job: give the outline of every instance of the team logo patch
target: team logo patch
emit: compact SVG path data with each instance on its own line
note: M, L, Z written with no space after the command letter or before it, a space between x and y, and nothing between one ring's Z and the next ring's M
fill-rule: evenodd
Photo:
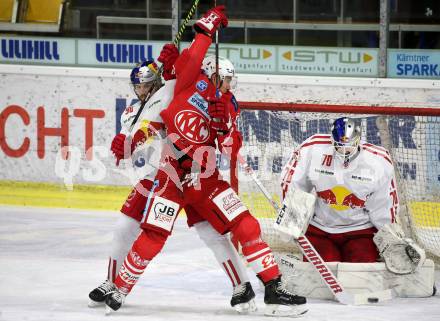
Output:
M200 91L202 92L206 90L208 86L207 82L203 80L201 80L196 83L196 88Z
M213 201L226 217L231 221L240 214L247 210L247 209L241 201L236 193L230 188L227 189L215 197Z
M174 120L174 124L178 131L183 136L189 141L200 144L206 142L210 136L208 120L204 116L199 113L195 111L189 110L183 110L176 114Z
M165 230L171 232L174 222L177 217L180 207L178 203L169 200L158 196L156 196L148 214L147 223L161 228Z
M189 104L190 104L199 110L207 117L209 117L208 110L208 103L200 94L196 93L195 93L187 100Z

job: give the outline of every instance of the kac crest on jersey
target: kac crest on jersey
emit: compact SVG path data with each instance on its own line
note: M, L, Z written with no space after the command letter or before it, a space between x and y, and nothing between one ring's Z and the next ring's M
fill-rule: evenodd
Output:
M176 114L174 121L175 126L181 135L183 136L188 140L194 143L201 144L207 141L210 135L209 128L208 120L201 114L195 111L191 110L183 110Z

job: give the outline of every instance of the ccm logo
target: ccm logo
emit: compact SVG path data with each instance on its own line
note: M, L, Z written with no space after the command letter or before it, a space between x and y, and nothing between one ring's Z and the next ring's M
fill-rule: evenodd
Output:
M154 211L157 218L157 215L163 215L174 216L175 212L175 208L169 206L163 203L160 202L156 203L154 207Z

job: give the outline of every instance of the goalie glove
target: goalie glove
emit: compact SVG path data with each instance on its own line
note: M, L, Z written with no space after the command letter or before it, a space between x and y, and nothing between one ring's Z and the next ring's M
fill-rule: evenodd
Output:
M387 224L375 234L373 240L377 247L378 247L379 253L384 260L387 268L390 272L397 274L409 274L414 272L419 266L423 265L426 258L425 251L420 247L410 238L405 238L403 231L398 224Z
M298 189L290 187L284 199L280 210L279 210L277 218L274 224L274 228L279 234L282 241L289 242L293 239L297 239L302 235L303 235L308 226L310 219L314 212L316 196Z

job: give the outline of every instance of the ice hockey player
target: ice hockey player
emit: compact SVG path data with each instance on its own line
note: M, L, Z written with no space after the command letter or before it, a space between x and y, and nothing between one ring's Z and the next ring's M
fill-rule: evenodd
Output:
M174 65L177 78L173 100L161 114L167 129L168 148L164 147L161 167L155 179L158 183L147 210L147 218L142 224L143 232L134 243L115 281L117 291L107 297L106 304L113 310L119 309L125 297L130 291L148 264L161 250L171 230L175 218L183 206L200 206L198 211L221 235L230 232L241 242L243 254L250 266L265 285L266 314L299 316L307 311L305 298L293 294L284 289L278 267L274 259L272 251L262 239L259 223L250 213L227 182L222 180L215 164L216 140L221 150L234 144L230 139L226 139L232 126L229 104L236 104L231 94L217 92L215 76L201 72L203 59L212 41L212 37L218 28L227 26L227 19L223 5L210 10L195 23L196 36L190 47L183 51ZM161 211L172 218L165 224L160 218L160 213L154 210L158 204L162 204ZM181 182L183 186L183 201L178 191L177 185ZM179 182L173 181L177 177Z
M314 192L317 198L313 214L305 234L324 260L328 262L376 262L382 256L389 270L401 274L410 273L423 263L425 256L424 251L411 240L404 237L403 233L396 221L399 202L397 193L394 169L390 154L385 148L361 141L361 128L354 119L343 117L335 120L331 128L331 134L316 134L304 141L294 152L281 173L283 198L296 189L309 193Z
M163 76L166 81L163 87L159 82L156 64L152 61L147 61L133 68L130 77L131 83L139 101L133 105L126 108L121 117L122 131L113 138L111 149L115 156L118 165L121 159L130 158L134 152L139 158L140 152L144 160L143 172L144 177L132 190L122 208L114 229L108 266L107 279L89 294L91 306L103 304L107 295L114 289L113 283L117 273L132 244L141 231L140 224L143 218L143 213L148 197L148 193L152 189L154 177L159 166L163 132L163 125L159 112L167 107L173 95L175 82L171 73L172 66L178 55L178 49L172 45L165 45L158 60L163 62L164 70ZM241 313L247 313L255 310L254 294L242 260L238 255L227 237L219 234L197 212L196 207L186 209L189 225L195 228L199 236L212 251L220 265L230 279L233 286L232 307ZM140 109L140 114L131 131L130 128Z

